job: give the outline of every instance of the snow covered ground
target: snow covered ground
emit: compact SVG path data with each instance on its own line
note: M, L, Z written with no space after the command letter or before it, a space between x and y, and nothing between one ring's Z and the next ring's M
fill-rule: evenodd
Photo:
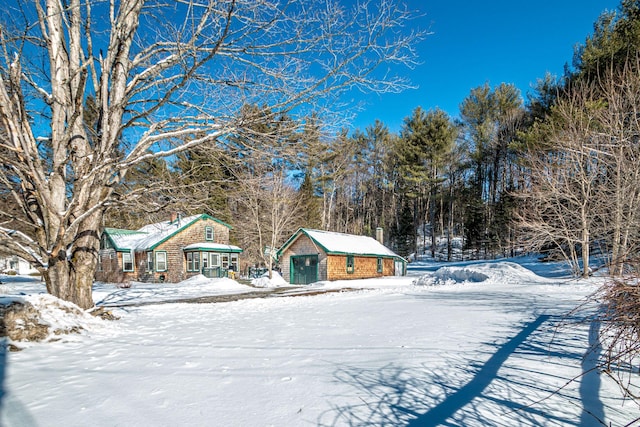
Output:
M356 289L310 296L283 296L210 304L145 304L196 296L260 291L229 280L213 281L198 279L179 285L134 285L128 290L109 284L96 284L95 302L112 307L120 321L83 320L84 334L57 336L58 341L26 345L22 352L0 352L0 426L439 426L624 426L640 416L635 403L621 400L617 387L608 378L592 370L599 352L596 326L583 321L590 308L568 314L598 286L597 278L587 282L561 278L560 267L525 259L508 262L443 267L421 262L410 264L410 277L323 283L302 290ZM0 293L31 300L45 289L39 281L3 276ZM272 287L260 282L265 291Z

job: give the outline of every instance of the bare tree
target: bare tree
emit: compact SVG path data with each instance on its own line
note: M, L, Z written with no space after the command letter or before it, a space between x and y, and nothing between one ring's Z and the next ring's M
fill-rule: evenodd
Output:
M545 246L551 246L558 250L572 263L575 272L587 276L589 272L589 253L597 224L599 195L603 175L606 171L600 141L593 137L598 128L599 123L597 115L602 106L597 98L592 85L581 85L571 89L567 96L559 100L547 122L543 131L548 139L548 145L541 150L539 146L533 147L526 155L530 184L519 196L524 200L517 216L530 248L539 249Z
M260 170L247 171L238 176L237 187L234 192L235 200L242 214L236 224L239 229L236 233L242 241L243 246L251 259L260 259L266 268L271 279L275 250L282 245L288 236L292 234L293 229L301 214L301 199L297 197L297 193L287 178L287 173L286 169L267 167L263 164Z
M625 273L627 261L635 259L640 248L638 241L640 234L640 169L638 165L640 158L640 78L637 71L640 67L640 62L637 58L625 62L618 70L610 69L603 73L603 77L599 82L599 89L605 102L605 107L599 110L599 120L601 124L596 136L601 142L602 148L606 154L607 171L600 195L601 199L600 222L604 235L603 240L606 244L606 254L610 256L609 263L611 276L619 276Z
M525 201L520 212L520 222L530 240L538 246L551 245L563 251L566 258L572 261L576 269L584 275L589 273L590 248L598 246L609 259L610 272L614 277L624 273L626 259L636 259L638 248L637 240L640 235L640 171L637 166L640 159L640 77L636 71L639 67L638 61L628 61L626 65L616 70L603 71L599 80L592 83L575 83L558 100L545 124L544 132L548 138L549 145L542 151L537 147L531 150L526 157L530 173L530 185L521 196Z
M296 0L180 0L173 2L133 0L22 0L5 6L4 21L0 23L0 117L2 162L0 166L0 183L22 209L20 219L0 208L4 219L20 220L22 227L0 227L0 245L34 263L43 273L49 293L87 308L92 307L91 288L97 258L99 231L105 209L128 196L114 190L133 166L152 157L168 156L206 141L222 142L230 133L241 133L249 124L237 113L242 105L266 103L275 111L319 110L323 105L334 105L340 94L350 90L395 91L408 87L405 79L388 75L388 63L411 65L414 57L413 47L423 34L409 31L405 25L411 14L391 0L363 1L348 9L334 1Z

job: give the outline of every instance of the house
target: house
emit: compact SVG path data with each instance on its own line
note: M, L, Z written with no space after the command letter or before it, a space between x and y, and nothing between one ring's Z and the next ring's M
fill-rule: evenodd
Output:
M28 261L15 255L10 255L12 256L0 257L0 273L10 274L25 275L32 275L39 274L39 271L32 266Z
M147 225L137 230L128 230L112 228L104 228L101 238L96 280L110 282L126 282L130 281L153 282L167 282L176 283L198 274L204 274L209 277L224 277L229 270L238 271L238 258L243 249L229 244L229 233L231 226L206 214L202 214L187 217L173 216L170 220Z
M278 250L278 257L283 278L292 284L309 284L317 281L328 280L360 279L398 275L404 275L406 271L406 260L396 254L374 238L340 233L301 228Z

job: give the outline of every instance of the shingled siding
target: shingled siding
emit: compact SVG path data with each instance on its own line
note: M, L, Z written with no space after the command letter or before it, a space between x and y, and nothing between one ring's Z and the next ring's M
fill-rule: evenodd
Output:
M303 255L318 255L318 281L329 280L342 280L372 278L386 276L391 276L395 274L395 266L393 258L383 258L383 273L378 273L377 256L362 256L354 255L354 273L347 273L346 262L346 255L336 255L326 254L320 247L316 246L308 236L304 235L300 235L284 252L280 258L280 265L283 278L291 283L291 257Z
M327 254L318 247L305 235L302 235L289 246L280 258L280 262L281 274L286 281L291 282L291 274L290 269L292 256L307 255L318 255L318 281L327 280Z
M167 240L154 248L154 270L155 268L155 252L167 252L167 272L147 271L147 251L139 251L135 253L134 262L134 272L122 272L122 254L117 252L113 249L100 250L101 260L101 267L96 273L96 280L121 283L130 281L153 282L165 282L176 283L198 274L194 272L186 273L186 259L182 249L186 246L193 243L206 242L205 233L205 227L212 227L214 232L214 240L209 243L229 244L229 228L211 219L199 219L185 229L173 235Z
M390 258L383 258L383 273L378 273L377 261L378 257L367 257L354 255L354 271L351 273L347 273L346 262L347 255L329 255L327 262L327 280L338 280L359 279L372 278L386 276L390 276L394 274L394 260Z
M138 279L135 272L122 272L122 253L117 252L113 249L106 249L100 251L101 262L95 275L97 281L120 283L127 282Z
M197 221L192 225L177 233L154 249L154 261L155 259L155 252L167 252L167 271L163 272L155 272L150 273L146 271L146 253L141 253L142 257L142 269L140 277L140 281L153 282L163 282L176 283L198 274L195 272L186 272L186 259L182 249L187 245L198 242L205 242L205 227L213 227L214 233L214 240L210 243L229 244L229 229L215 221L207 219ZM139 262L136 267L140 268ZM138 255L135 260L138 262Z

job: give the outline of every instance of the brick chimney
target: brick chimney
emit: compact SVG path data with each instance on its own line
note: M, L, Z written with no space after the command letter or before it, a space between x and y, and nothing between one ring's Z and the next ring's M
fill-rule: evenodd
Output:
M174 223L178 218L178 212L174 211L172 211L170 217L170 223Z

